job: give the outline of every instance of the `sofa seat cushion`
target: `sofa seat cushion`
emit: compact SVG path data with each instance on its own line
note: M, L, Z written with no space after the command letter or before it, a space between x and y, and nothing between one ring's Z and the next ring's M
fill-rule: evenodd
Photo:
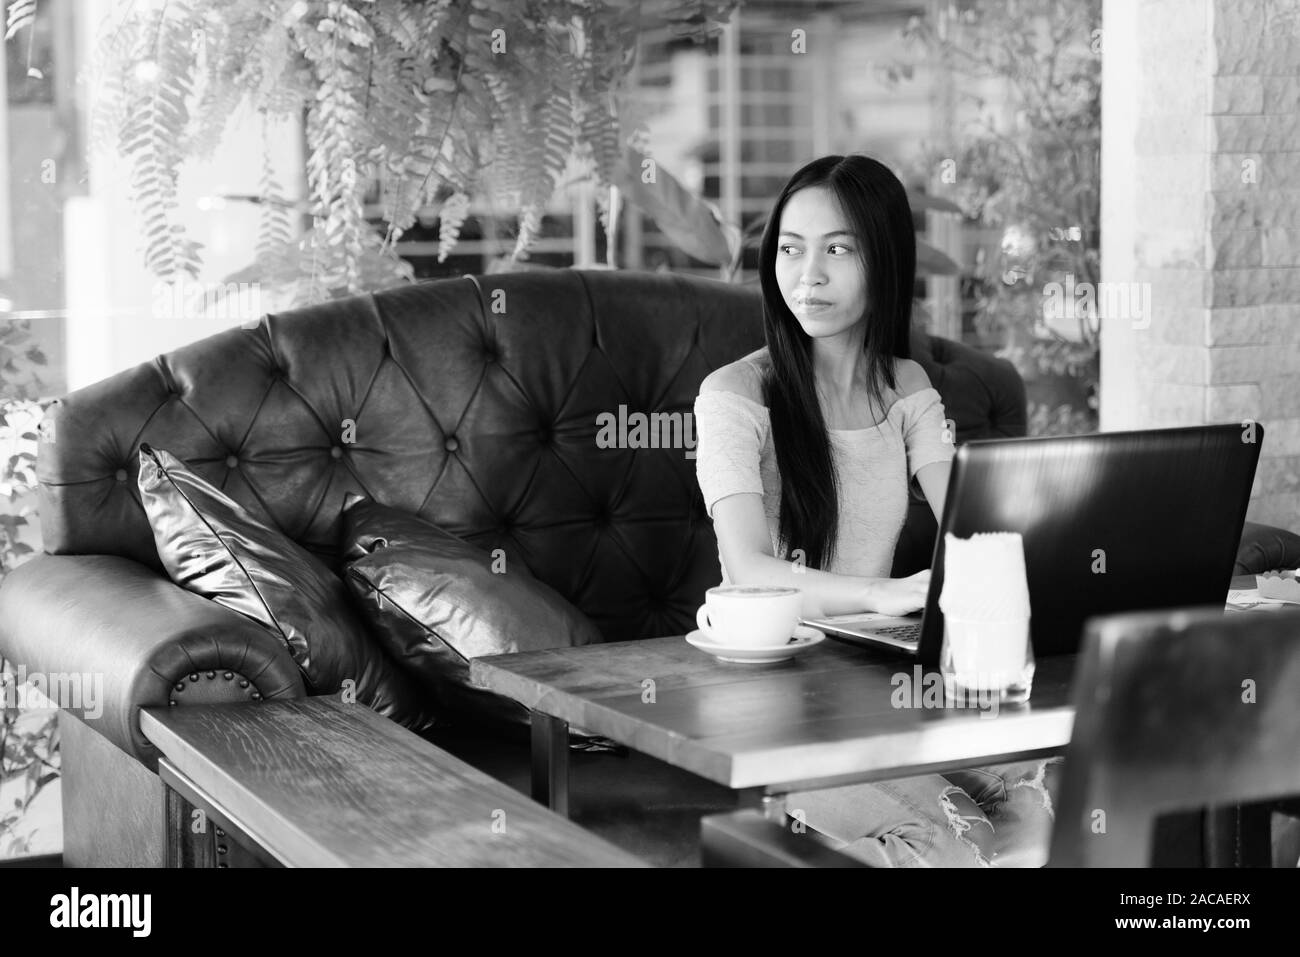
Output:
M418 732L433 726L434 712L419 688L368 636L364 626L350 606L343 584L324 564L277 529L261 521L168 452L141 445L138 488L154 534L157 551L170 578L180 586L247 616L283 639L311 694L355 693L356 700Z
M345 502L341 551L345 561L344 580L376 640L449 712L517 725L529 724L528 711L515 702L471 685L468 662L475 657L597 643L602 637L594 624L556 591L533 577L520 561L509 561L503 550L491 554L418 517L353 494Z

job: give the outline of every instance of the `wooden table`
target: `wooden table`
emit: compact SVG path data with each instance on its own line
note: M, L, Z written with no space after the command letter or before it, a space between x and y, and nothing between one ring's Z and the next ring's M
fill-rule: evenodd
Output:
M773 665L725 664L676 637L477 658L471 662L472 681L522 703L532 711L534 798L567 814L567 734L570 726L596 733L741 792L741 802L775 814L779 794L1060 754L1070 740L1074 714L1070 693L1074 655L1038 659L1031 700L1021 705L1001 705L995 717L974 708L918 707L901 689L939 679L938 673L891 654L878 653L829 639L790 661ZM1234 588L1254 587L1253 575L1233 580Z
M772 807L771 798L791 791L840 785L1059 753L1069 741L1074 716L1069 700L1073 656L1039 661L1030 702L990 709L914 706L926 700L902 695L905 682L922 689L940 678L935 670L828 639L789 662L767 665L725 664L676 637L480 658L471 663L474 682L522 703L533 712L533 797L567 814L567 733L570 725L596 733L741 792L743 802Z
M327 696L286 701L141 710L141 729L162 754L159 767L164 787L168 866L600 866L645 866L642 862L364 706Z

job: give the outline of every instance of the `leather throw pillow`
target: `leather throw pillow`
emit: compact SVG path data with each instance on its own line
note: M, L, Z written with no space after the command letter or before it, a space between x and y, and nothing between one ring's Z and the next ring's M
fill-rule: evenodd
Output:
M311 694L331 694L352 689L358 701L418 732L433 727L436 712L426 694L373 642L352 609L342 582L319 560L280 531L265 524L166 451L141 444L138 484L159 555L170 578L177 584L259 622L284 641Z
M343 578L381 644L448 708L491 720L516 725L529 723L524 706L472 685L469 679L470 660L480 656L583 645L602 641L597 627L574 606L516 562L503 571L490 554L420 518L355 495L345 500L341 552L346 563Z

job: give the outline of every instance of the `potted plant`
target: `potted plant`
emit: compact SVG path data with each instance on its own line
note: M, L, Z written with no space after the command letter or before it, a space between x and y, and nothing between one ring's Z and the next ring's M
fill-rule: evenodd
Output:
M32 341L28 321L0 320L0 581L10 570L35 552L29 519L34 513L36 429L44 408L37 398L40 390L39 369L47 359ZM32 833L21 825L33 802L58 776L58 748L56 712L22 710L16 675L0 657L0 859L28 854Z
M1099 281L1100 150L1100 0L971 0L939 10L938 16L912 18L904 37L960 76L962 89L978 92L985 81L999 81L1013 123L999 123L976 92L967 93L962 106L972 107L978 118L955 131L951 149L927 149L920 164L926 177L948 184L951 196L991 241L981 244L967 292L974 305L976 332L1015 364L1028 386L1030 435L1096 431L1099 370L1099 327L1095 313L1085 309L1053 315L1053 283L1071 290ZM896 83L912 76L912 63L905 59L887 67L886 77Z

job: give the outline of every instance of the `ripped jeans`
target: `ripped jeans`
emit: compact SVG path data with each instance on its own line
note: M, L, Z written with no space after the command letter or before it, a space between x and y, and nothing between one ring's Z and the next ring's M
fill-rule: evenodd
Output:
M1039 867L1046 863L1053 821L1053 806L1045 778L1047 765L1061 758L1004 764L847 787L787 794L785 811L838 843L840 851L879 867Z

